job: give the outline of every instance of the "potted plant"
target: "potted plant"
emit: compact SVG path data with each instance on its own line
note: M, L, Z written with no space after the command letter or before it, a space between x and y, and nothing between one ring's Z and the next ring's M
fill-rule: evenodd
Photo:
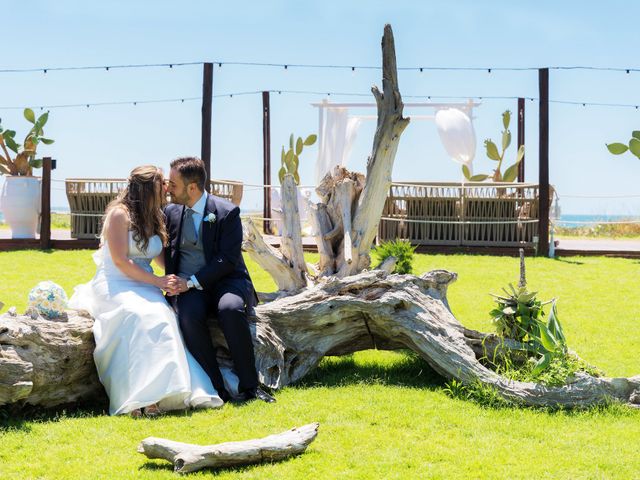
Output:
M43 159L36 158L37 147L41 143L48 145L53 143L53 140L43 137L43 129L48 119L48 111L37 118L32 109L26 108L24 112L24 118L33 125L20 145L15 140L16 131L12 130L4 130L0 123L0 175L5 175L5 180L0 197L0 208L12 231L12 238L35 238L40 211L41 180L32 175L33 168L41 168Z

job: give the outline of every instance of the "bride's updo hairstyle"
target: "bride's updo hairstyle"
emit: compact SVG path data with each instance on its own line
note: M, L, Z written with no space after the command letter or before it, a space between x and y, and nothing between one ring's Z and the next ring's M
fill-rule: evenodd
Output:
M107 207L104 218L106 219L113 208L123 208L127 211L130 221L130 229L133 233L133 239L141 250L145 251L148 247L150 238L154 235L159 235L163 246L167 245L168 240L162 208L166 200L163 189L163 173L158 167L151 165L143 165L132 170L128 178L128 183L124 190Z

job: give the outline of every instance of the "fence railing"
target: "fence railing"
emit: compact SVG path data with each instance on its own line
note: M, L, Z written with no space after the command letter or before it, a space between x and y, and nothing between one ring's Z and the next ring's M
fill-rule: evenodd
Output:
M127 181L123 179L70 178L65 180L66 188L66 193L70 208L71 220L71 237L75 239L95 239L100 233L101 221L107 206L127 186ZM242 182L223 180L210 180L211 194L227 199L236 205L240 204L243 193L243 186Z
M379 240L405 239L416 245L487 246L534 246L537 235L537 225L539 217L539 198L538 185L521 183L460 183L438 182L421 183L395 182L391 186L384 208L379 228Z

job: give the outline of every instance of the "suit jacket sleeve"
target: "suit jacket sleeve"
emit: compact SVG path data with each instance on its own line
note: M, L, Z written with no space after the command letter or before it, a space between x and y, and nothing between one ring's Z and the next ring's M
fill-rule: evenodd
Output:
M195 275L201 286L205 289L209 289L215 286L216 282L235 271L237 265L241 258L241 248L243 236L242 226L239 207L235 207L224 217L218 220L219 236L218 249L213 255L208 263L199 271Z

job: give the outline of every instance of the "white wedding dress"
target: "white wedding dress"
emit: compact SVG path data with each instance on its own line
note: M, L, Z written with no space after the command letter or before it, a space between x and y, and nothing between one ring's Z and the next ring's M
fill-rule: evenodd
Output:
M161 290L154 286L133 280L120 271L113 262L107 242L93 255L98 270L90 282L77 286L69 303L71 308L88 311L95 319L93 330L96 346L94 357L99 377L107 392L110 400L110 415L122 414L156 403L164 410L184 409L190 406L197 408L215 408L223 404L208 376L199 364L185 348L175 314L164 298ZM146 252L140 250L129 231L129 257L144 270L151 271L151 260L162 252L161 240L157 235L151 238Z

